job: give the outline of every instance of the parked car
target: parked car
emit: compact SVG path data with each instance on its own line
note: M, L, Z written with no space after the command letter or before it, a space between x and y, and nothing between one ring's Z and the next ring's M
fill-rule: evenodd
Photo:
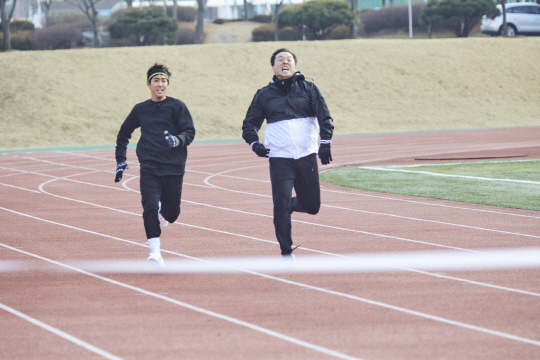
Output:
M535 3L526 2L522 2L518 3L512 3L506 4L507 32L507 36L514 36L518 34L529 35L540 35L540 5ZM482 19L481 30L482 33L494 36L497 35L503 35L503 23L502 6L497 4L497 8L501 11L501 15L494 17L487 17L485 14Z

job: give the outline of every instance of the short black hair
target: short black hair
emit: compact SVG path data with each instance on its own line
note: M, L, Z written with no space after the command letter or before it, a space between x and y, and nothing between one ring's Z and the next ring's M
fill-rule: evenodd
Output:
M297 58L295 54L289 50L285 48L280 48L273 53L270 60L271 61L271 65L274 66L276 57L279 53L284 52L290 53L293 57L296 65L297 63Z
M149 83L154 74L159 73L163 73L167 75L168 81L169 83L169 79L172 75L168 68L164 65L156 62L156 63L149 68L147 72L147 82Z

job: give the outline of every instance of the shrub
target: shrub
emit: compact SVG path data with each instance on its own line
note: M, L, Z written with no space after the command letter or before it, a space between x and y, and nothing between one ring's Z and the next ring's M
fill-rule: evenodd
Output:
M32 33L32 31L24 30L26 31L18 31L14 33L12 33L10 37L11 43L11 47L12 49L23 50L31 50L32 46L30 41L30 37Z
M264 23L271 23L272 21L273 20L271 15L255 15L248 19L251 20L249 21Z
M274 39L274 32L275 26L272 22L268 24L260 25L252 30L252 42L269 41L273 41Z
M244 20L242 18L238 19L228 19L216 18L213 22L214 24L218 24L220 25L226 23L235 22L239 22Z
M63 25L58 25L49 27L42 29L36 29L30 36L30 42L33 50L45 50L68 49L73 48L79 41L81 37L81 30L74 25L65 24Z
M110 24L108 29L112 40L126 38L132 40L135 44L143 46L148 45L163 44L166 38L167 44L175 44L177 35L178 25L172 18L165 16L163 9L152 7L153 8L139 9L126 12L118 16L115 22Z
M270 23L261 25L252 30L252 42L269 41L274 41L275 23ZM290 41L301 40L302 37L298 30L294 28L289 26L284 27L279 29L278 34L280 41Z
M331 30L329 37L331 39L345 39L350 38L350 27L346 25L340 25Z
M439 1L430 1L426 6L422 8L422 13L420 17L420 22L425 25L432 24L437 24L450 27L455 33L457 37L468 37L471 30L476 26L483 16L496 16L500 15L500 11L496 8L495 3L491 0L441 0Z
M279 40L282 41L292 41L301 40L302 38L302 34L297 29L290 26L286 26L278 30ZM273 27L272 31L275 28ZM273 36L272 39L273 41Z
M128 39L110 39L110 37L108 37L104 42L103 47L128 47L137 46L134 42Z
M34 24L30 21L26 20L22 20L16 19L17 20L12 20L10 24L10 32L13 33L20 31L31 31L35 29Z
M285 8L279 12L279 23L281 24L300 28L303 24L308 28L309 39L323 40L328 38L332 29L339 25L350 25L356 20L356 13L351 10L349 5L346 1L324 0L313 0L307 2L294 5Z
M396 6L385 8L378 10L368 10L360 12L360 17L364 32L368 33L372 33L388 29L399 29L408 28L409 24L408 6L406 4L402 6ZM412 13L413 27L419 27L419 17L423 4L412 4Z
M177 40L176 44L178 45L191 44L195 44L195 31L196 30L191 27L185 26L180 26L177 32Z
M46 23L48 27L56 25L73 24L88 23L90 22L84 13L80 12L72 13L51 13L47 16Z

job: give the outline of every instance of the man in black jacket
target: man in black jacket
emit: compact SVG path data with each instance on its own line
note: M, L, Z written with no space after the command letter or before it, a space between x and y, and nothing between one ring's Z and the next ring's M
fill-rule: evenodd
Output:
M290 258L294 259L291 234L291 212L302 212L316 215L320 207L320 189L316 154L318 154L322 164L327 166L332 160L330 148L334 125L325 101L315 84L306 80L302 74L296 71L297 57L290 51L283 48L274 52L271 57L271 65L275 74L271 83L267 86L258 90L254 97L243 122L243 138L259 157L269 157L274 209L274 223L276 236L280 244L281 253L286 259ZM266 118L265 145L259 143L258 131ZM292 188L295 189L296 196L292 197ZM318 147L319 134L321 139Z
M133 131L137 128L141 127L141 135L137 145L136 151L140 164L140 187L142 200L144 225L150 250L147 262L163 267L164 262L160 252L160 243L161 227L165 227L176 220L180 213L181 194L187 154L187 146L194 140L195 130L191 116L185 104L181 101L165 95L168 88L171 74L167 67L156 63L147 71L147 85L151 93L150 99L136 105L123 123L117 136L116 156L117 166L115 182L122 180L123 171L129 168L126 162L126 150Z

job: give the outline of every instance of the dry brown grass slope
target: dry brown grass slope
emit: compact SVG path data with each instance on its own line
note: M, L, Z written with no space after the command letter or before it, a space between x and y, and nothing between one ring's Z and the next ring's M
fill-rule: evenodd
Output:
M338 134L444 129L523 126L540 125L540 108L538 98L540 75L537 66L540 55L540 38L470 38L465 39L415 40L349 40L317 42L216 44L185 46L36 51L0 53L0 149L113 144L119 127L133 106L149 97L145 76L147 68L156 61L168 64L173 74L168 95L179 98L187 104L193 116L197 131L196 140L240 139L243 118L256 90L268 83L272 75L269 60L270 54L279 47L286 46L298 54L298 69L314 80L327 100Z

